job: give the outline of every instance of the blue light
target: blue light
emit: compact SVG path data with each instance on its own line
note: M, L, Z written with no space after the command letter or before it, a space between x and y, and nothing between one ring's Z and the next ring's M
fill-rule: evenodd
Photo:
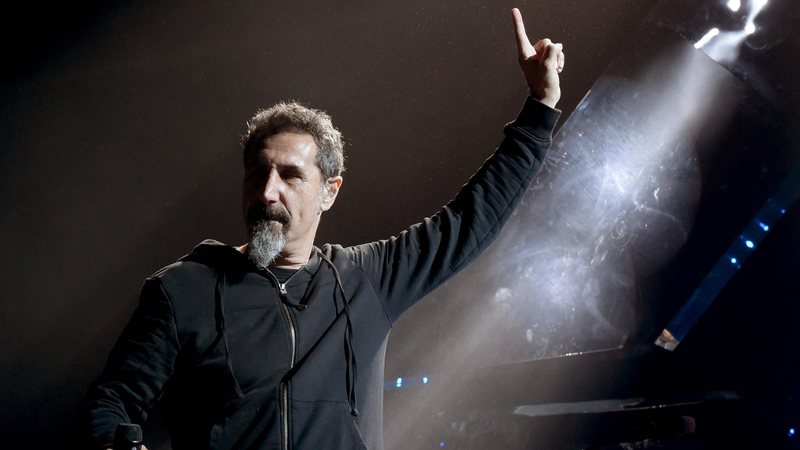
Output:
M790 428L788 432L788 436L790 437L794 437L796 433L796 432L795 428Z
M422 378L423 384L427 384L429 380L430 379L426 376Z
M746 246L751 249L754 248L755 245L754 245L753 241L750 240L746 240L745 243Z
M762 222L759 222L759 226L763 229L762 230L766 232L769 231L770 228L769 225L766 224Z
M402 377L398 377L396 381L396 387L400 388L402 385L403 380Z
M737 258L734 257L730 258L731 265L732 264L737 264L738 261Z
M786 209L783 208L780 210L781 214L785 214L786 210Z
M440 441L439 446L440 448L444 448L445 447L445 443L444 441Z

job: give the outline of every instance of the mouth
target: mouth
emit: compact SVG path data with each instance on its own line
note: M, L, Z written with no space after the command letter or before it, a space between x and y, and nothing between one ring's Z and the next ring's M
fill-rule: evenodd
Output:
M287 212L277 207L265 207L262 205L257 205L248 209L246 216L246 219L249 224L255 224L261 222L275 222L280 223L283 225L288 225L290 221L290 218Z

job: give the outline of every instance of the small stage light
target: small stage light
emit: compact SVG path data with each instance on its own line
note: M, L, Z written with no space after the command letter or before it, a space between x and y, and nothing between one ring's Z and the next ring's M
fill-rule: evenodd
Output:
M707 32L703 37L694 44L695 48L699 49L703 47L707 44L716 36L721 32L718 28L713 28Z

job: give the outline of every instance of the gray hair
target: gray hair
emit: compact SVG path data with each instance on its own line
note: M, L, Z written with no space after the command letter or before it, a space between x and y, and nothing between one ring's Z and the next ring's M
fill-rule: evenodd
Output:
M344 170L343 140L340 131L333 126L331 118L326 112L304 106L296 101L280 102L265 110L259 110L247 123L247 135L243 137L243 159L246 167L254 151L260 150L264 140L269 137L284 132L298 132L307 133L313 137L318 149L316 160L324 179L341 175Z

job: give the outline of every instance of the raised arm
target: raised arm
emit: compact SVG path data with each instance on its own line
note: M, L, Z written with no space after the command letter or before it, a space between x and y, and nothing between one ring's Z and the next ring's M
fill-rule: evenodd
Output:
M457 196L438 212L389 239L349 248L351 257L370 277L390 321L396 320L408 307L476 259L500 233L502 227L519 204L531 181L540 168L551 143L551 134L560 113L554 108L560 97L558 72L563 68L563 55L560 44L553 44L545 38L532 46L526 35L519 11L515 9L513 13L519 61L532 94L515 120L504 128L505 137L496 151L461 189Z

